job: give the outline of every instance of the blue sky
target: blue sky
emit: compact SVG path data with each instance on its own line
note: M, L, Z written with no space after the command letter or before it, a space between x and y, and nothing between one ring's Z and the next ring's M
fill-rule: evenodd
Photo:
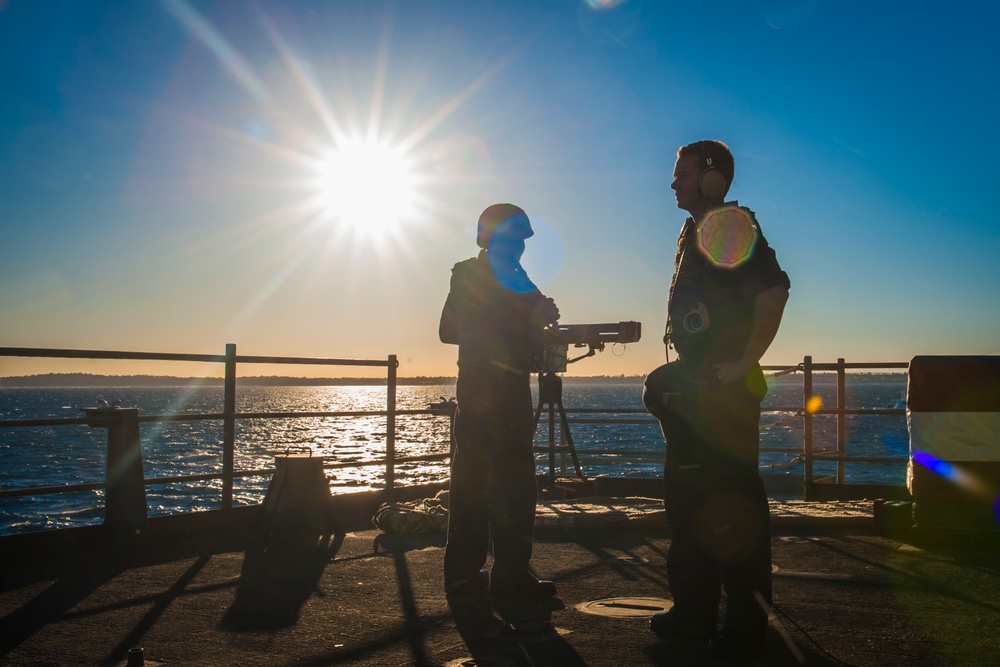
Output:
M437 341L437 323L453 263L475 254L474 221L485 205L507 200L525 207L536 229L523 262L538 284L559 303L564 323L642 321L644 340L571 366L574 375L646 373L664 360L660 339L676 237L684 218L668 188L677 146L708 137L729 143L738 167L731 196L754 210L793 284L783 326L764 362L908 360L916 354L997 353L1000 336L1000 227L990 188L998 181L1000 59L993 28L1000 10L988 3L881 3L790 0L693 2L552 0L488 2L431 1L159 2L0 0L0 346L217 353L230 341L244 354L378 358L398 354L403 376L453 374L456 350ZM405 159L412 197L395 224L383 230L338 216L327 207L326 155L366 140ZM88 372L188 374L176 366L41 362L0 358L1 375L74 369Z

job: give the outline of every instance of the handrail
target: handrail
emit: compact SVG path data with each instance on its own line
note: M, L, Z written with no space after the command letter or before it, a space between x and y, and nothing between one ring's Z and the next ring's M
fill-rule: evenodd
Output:
M292 412L257 412L235 413L235 419L271 419L326 418L388 416L388 410L364 411ZM102 482L43 487L27 487L16 489L0 489L0 498L33 496L78 491L100 490L106 488L106 484ZM0 420L0 428L82 425L90 425L91 418L61 418ZM137 418L140 423L169 423L223 420L225 413L198 413L196 414L148 415ZM143 483L147 486L218 479L224 479L225 472L146 478ZM324 463L324 469L385 465L387 458L378 458L368 461L353 461L341 463ZM450 453L411 456L393 456L394 463L406 463L426 460L430 461L450 458ZM275 471L273 467L253 470L234 470L232 474L234 478L268 475ZM439 412L429 409L405 409L396 411L396 415L417 415L442 416Z
M769 365L762 366L762 370L771 372L772 377L797 372L804 373L802 406L776 406L762 408L762 412L792 412L803 419L803 443L801 449L761 447L760 452L798 452L804 463L804 491L806 501L814 498L817 482L814 473L814 464L817 460L837 463L836 484L846 485L846 463L900 463L908 461L908 457L889 457L847 456L846 419L847 415L905 415L907 410L896 408L846 408L846 370L859 370L908 369L909 362L846 362L842 357L835 362L814 362L811 356L806 356L801 364L792 367ZM810 400L814 395L813 388L814 372L836 372L836 408L815 407ZM814 416L833 415L837 417L836 446L835 450L817 451L814 447ZM645 409L564 408L565 413L598 414L636 414L647 413ZM608 423L607 419L568 418L568 424L593 424ZM631 424L656 423L656 419L650 418L617 419L612 423ZM619 451L595 452L577 449L577 455L591 456L614 455L624 453ZM569 446L557 445L556 451L568 452Z
M896 462L892 457L846 457L846 416L852 414L905 414L905 410L897 409L850 409L846 407L846 369L857 369L905 369L909 367L909 362L847 362L841 357L834 363L814 362L812 356L805 356L800 367L804 375L803 386L803 418L804 434L803 451L805 467L804 476L804 490L805 500L813 500L816 494L816 483L813 465L817 458L826 461L833 461L837 462L836 484L846 483L846 461L868 462ZM835 454L828 457L825 452L815 452L813 444L814 415L837 415L836 445ZM820 408L813 403L813 372L836 372L837 384L836 390L837 404L835 408Z
M224 365L223 392L223 413L144 415L137 417L141 423L219 420L223 422L223 463L222 472L143 479L144 486L219 479L223 481L223 511L233 510L233 479L271 474L275 469L235 470L235 425L238 420L324 418L375 416L386 417L385 458L323 464L327 469L383 465L385 491L392 492L396 482L396 465L409 462L447 460L451 453L398 457L395 452L396 418L400 415L448 416L448 411L396 409L398 359L392 354L383 360L247 355L237 355L235 344L227 344L225 354L196 354L8 347L0 347L0 355L42 358L144 360L220 363ZM802 448L763 447L761 451L796 453L803 464L806 499L810 499L815 488L814 463L820 461L837 463L836 483L844 484L846 463L895 463L905 461L903 457L870 457L848 456L846 452L846 416L867 414L890 415L905 414L905 410L896 408L847 408L845 398L846 370L903 369L909 367L907 362L846 362L843 358L834 363L816 362L809 355L797 366L763 366L775 376L796 372L803 372L803 405L765 407L764 412L787 412L803 420ZM382 367L386 369L386 409L367 411L288 411L236 412L237 369L242 364L275 364ZM617 419L583 417L569 417L568 424L656 424L644 408L568 408L566 413L584 415L647 415ZM833 407L817 407L810 405L816 372L835 372L837 382L837 404ZM105 489L105 484L98 482L60 486L0 489L0 498ZM836 448L824 451L814 450L814 417L833 414L837 419ZM91 424L87 417L0 420L0 428ZM581 454L591 457L621 455L629 452L582 450ZM556 451L565 452L560 444Z
M398 412L395 407L397 356L391 354L384 360L246 355L236 355L236 344L229 343L223 355L42 348L12 347L0 347L0 357L140 360L224 363L224 405L222 414L173 415L148 417L140 417L138 421L181 421L203 419L221 419L223 423L223 472L165 478L143 480L144 485L198 480L223 479L222 510L228 515L233 507L233 479L243 475L235 470L235 422L242 418L268 418L269 413L250 413L242 415L236 412L237 365L242 364L274 364L386 367L387 405L386 411L370 412L351 411L353 416L370 415L386 417L385 490L392 493L395 479L394 468L395 419ZM98 483L0 490L0 498L107 488L106 479L104 484ZM0 427L41 426L79 424L89 424L91 420L66 418L62 419L0 420ZM286 413L275 413L275 417L288 418L300 418L304 416L318 416L323 413Z
M228 350L231 345L234 352L232 359L237 363L267 364L360 366L377 367L387 366L389 362L381 360L344 359L320 357L296 357L245 355L235 355L235 344L228 344L227 353L220 355L204 354L142 352L42 348L0 347L0 356L8 356L42 358L110 359L119 360L147 360L226 363L229 359Z

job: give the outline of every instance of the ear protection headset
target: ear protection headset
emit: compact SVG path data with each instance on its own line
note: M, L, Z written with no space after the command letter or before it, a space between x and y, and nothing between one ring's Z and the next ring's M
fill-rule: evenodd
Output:
M699 188L702 196L708 199L716 199L720 200L724 198L728 189L728 185L725 178L720 171L713 167L713 161L707 150L702 145L702 151L705 158L706 167L702 172L699 178Z

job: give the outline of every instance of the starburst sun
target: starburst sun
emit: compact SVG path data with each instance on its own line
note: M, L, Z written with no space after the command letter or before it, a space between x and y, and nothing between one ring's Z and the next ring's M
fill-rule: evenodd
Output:
M409 162L401 149L371 140L347 140L342 142L318 164L319 185L325 210L330 219L339 221L353 230L377 235L392 230L403 220L413 215L414 205L414 179Z

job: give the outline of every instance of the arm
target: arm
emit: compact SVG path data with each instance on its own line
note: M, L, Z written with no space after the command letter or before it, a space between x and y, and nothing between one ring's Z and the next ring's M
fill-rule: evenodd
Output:
M441 315L439 325L439 339L445 344L459 344L459 327L458 304L463 293L464 282L460 278L465 263L459 263L453 268L449 283L449 291Z
M441 315L439 326L439 337L442 342L448 344L458 344L458 325L452 295L449 293Z
M739 361L714 364L719 378L723 383L732 382L745 376L758 362L768 349L778 330L789 293L785 286L774 286L756 295L753 328L743 356Z

